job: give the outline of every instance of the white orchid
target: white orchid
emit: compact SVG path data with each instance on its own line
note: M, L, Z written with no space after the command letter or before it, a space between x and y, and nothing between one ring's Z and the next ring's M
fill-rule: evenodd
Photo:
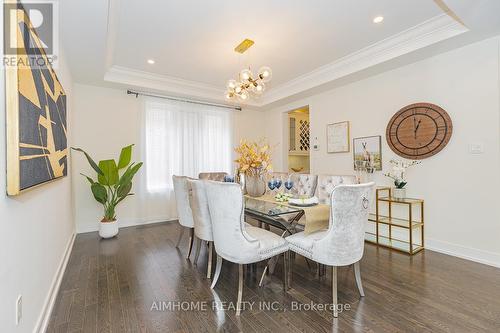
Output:
M414 161L396 160L392 159L394 160L389 160L392 165L392 172L384 174L386 176L394 180L394 183L397 188L403 188L407 184L405 176L406 174L406 170L410 167L422 163L419 161Z

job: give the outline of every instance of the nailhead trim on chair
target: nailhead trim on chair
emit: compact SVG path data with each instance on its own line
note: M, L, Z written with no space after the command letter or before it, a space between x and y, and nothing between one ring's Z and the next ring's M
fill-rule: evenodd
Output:
M275 248L265 251L260 251L259 254L261 255L261 259L264 260L280 254L287 250L289 246L288 243L285 243L285 244Z
M295 248L296 252L297 252L302 255L309 258L312 258L312 252L309 250L303 248L293 243L289 242L289 247L291 247ZM290 249L293 250L295 249Z

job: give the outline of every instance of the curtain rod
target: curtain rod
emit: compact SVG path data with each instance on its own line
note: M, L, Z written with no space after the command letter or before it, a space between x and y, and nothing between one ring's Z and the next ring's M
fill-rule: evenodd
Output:
M218 107L222 108L233 109L239 111L243 110L242 109L242 108L238 106L233 106L224 104L220 104L200 101L180 98L164 95L155 94L146 92L127 90L127 94L130 95L134 95L137 97L136 98L140 95L144 96L153 97L164 99L189 103L203 105Z

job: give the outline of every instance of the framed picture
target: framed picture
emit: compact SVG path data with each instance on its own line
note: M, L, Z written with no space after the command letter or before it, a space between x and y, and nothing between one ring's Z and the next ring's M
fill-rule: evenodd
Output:
M67 160L68 150L67 146L66 95L45 52L43 44L32 25L28 16L21 5L17 9L17 15L9 15L18 21L10 26L15 26L18 32L11 32L10 45L18 45L11 56L17 59L16 64L6 67L6 130L7 152L7 195L17 195L23 191L67 175Z
M354 168L356 170L362 166L368 168L372 168L378 171L382 170L382 163L381 136L369 136L367 137L361 137L353 139L353 146Z
M350 141L349 124L348 120L343 122L340 122L327 125L327 153L335 153L350 152Z

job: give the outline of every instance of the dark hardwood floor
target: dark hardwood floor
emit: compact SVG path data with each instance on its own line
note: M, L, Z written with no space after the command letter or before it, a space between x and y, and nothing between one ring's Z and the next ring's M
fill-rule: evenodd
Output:
M224 261L220 280L214 290L210 290L210 280L206 279L206 246L202 250L197 267L185 259L187 236L179 250L174 247L179 231L178 223L167 223L121 229L118 238L100 241L97 233L79 234L76 239L48 327L49 332L301 332L500 332L500 269L487 266L426 250L413 257L367 244L361 266L362 276L366 297L360 298L357 291L352 267L339 268L339 302L351 307L334 320L330 310L295 310L300 306L329 303L331 294L330 273L318 279L314 269L309 270L303 258L296 256L293 269L292 289L285 293L282 287L281 260L263 288L259 288L258 283L264 264L258 264L255 270L248 268L246 272L243 300L250 302L238 319L230 302L236 302L238 274L236 265ZM181 311L177 307L186 309L190 304L194 308ZM280 309L265 309L265 305Z

